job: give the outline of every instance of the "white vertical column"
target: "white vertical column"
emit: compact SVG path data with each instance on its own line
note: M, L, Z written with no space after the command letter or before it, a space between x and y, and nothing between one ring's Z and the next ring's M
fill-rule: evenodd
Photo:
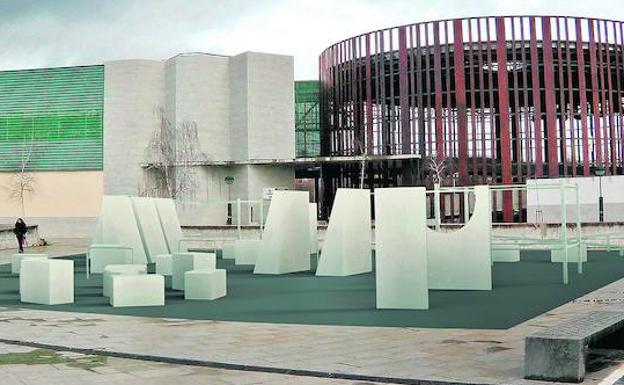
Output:
M428 295L427 250L425 188L383 188L375 190L376 282L376 308L397 309L429 309Z

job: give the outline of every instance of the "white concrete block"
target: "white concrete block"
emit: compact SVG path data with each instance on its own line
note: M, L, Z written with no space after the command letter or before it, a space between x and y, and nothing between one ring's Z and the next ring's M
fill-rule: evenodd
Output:
M222 259L235 259L235 245L233 244L226 244L222 246Z
M165 295L164 276L155 274L125 275L116 274L112 276L112 290L110 298L110 304L114 307L147 306L164 306L165 302Z
M316 273L317 276L346 276L370 272L372 271L371 245L371 224L370 201L370 191L362 189L338 189L334 202Z
M141 237L149 262L153 262L153 256L160 254L167 254L169 251L155 204L153 198L137 197L132 197L131 199L134 212L139 229Z
M475 207L470 221L458 230L443 232L427 229L428 280L430 289L451 290L492 290L491 263L491 194L488 186L475 186L474 190L475 196Z
M579 252L581 256L581 262L587 262L587 246L581 243L580 248L577 246L568 249L568 263L574 262L578 262ZM551 262L556 263L564 263L565 259L564 249L551 249Z
M181 252L185 252L188 250L184 246L180 249L180 242L183 238L183 234L181 228L174 201L172 199L158 198L152 198L156 206L162 228L166 241L168 247L169 253Z
M133 263L133 251L126 248L122 245L114 244L96 244L90 246L88 253L89 253L89 261L90 267L89 272L92 274L102 274L106 265L117 264L128 264Z
M428 309L428 279L425 189L419 187L413 188L406 187L402 188L381 188L375 189L375 202L376 224L375 228L376 248L376 308L381 309Z
M173 254L160 254L153 257L156 267L156 273L165 276L173 276Z
M12 254L11 272L13 274L20 274L20 268L22 260L26 258L41 258L46 259L50 257L46 254L31 254L20 253L16 254Z
M520 262L520 249L502 249L492 248L492 258L493 262Z
M103 277L103 297L110 297L112 292L112 276L117 274L126 275L134 275L147 274L147 269L146 265L134 264L124 264L120 265L109 265L104 268Z
M254 270L254 274L283 274L310 270L309 239L310 234L309 227L309 193L305 191L277 191L273 194L264 230L260 249Z
M184 290L184 273L193 270L212 270L216 268L216 257L214 253L173 253L172 278L172 288L175 290Z
M318 254L319 245L318 240L318 226L317 207L317 203L309 203L309 217L310 223L309 227L310 233L310 254Z
M261 240L257 239L245 239L243 240L236 240L234 246L235 265L255 265L260 251L261 244Z
M19 282L21 302L48 305L65 304L74 302L74 262L70 260L57 260L37 258L22 259L20 279Z
M194 270L185 272L185 276L184 280L185 284L184 293L186 300L212 300L223 297L227 294L226 274L226 270L222 269L215 269L213 270Z
M148 263L147 256L136 219L130 197L126 196L120 196L104 195L102 202L102 206L100 215L101 227L98 231L98 236L102 244L117 244L129 246L133 249L133 263Z

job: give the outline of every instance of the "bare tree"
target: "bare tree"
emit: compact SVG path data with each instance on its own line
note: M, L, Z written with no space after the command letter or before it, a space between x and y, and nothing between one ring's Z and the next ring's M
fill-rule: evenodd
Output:
M34 175L28 171L28 165L29 167L34 144L35 130L33 124L31 128L30 138L24 137L22 146L19 166L18 170L14 172L5 187L7 191L9 199L17 201L19 203L21 210L21 216L25 218L25 203L26 199L35 193L36 179Z
M436 159L432 157L428 157L425 161L425 169L432 177L434 183L442 183L449 178L452 178L455 172L455 164L453 159L451 158Z
M164 196L171 198L179 198L185 195L194 193L198 186L197 177L197 167L202 161L207 159L206 155L200 150L198 134L197 123L193 121L183 121L178 124L172 123L167 117L163 108L157 108L155 112L159 119L160 125L154 130L147 149L148 172L152 175L149 182L139 189L146 195ZM148 183L152 187L147 187Z

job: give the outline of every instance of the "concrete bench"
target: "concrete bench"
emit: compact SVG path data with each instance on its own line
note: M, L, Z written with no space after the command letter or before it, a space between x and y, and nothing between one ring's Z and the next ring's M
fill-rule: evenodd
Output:
M164 306L165 302L165 291L164 278L162 275L152 274L126 275L117 274L112 276L112 287L110 299L110 304L114 307L149 306Z
M103 297L110 297L112 290L112 276L117 274L124 275L130 275L147 274L147 266L140 264L122 264L118 265L108 265L104 268L103 277Z
M20 273L22 260L26 259L27 258L40 258L47 259L50 257L46 254L26 254L23 253L19 254L13 254L12 257L11 270L12 274L15 274L19 275Z
M582 382L585 376L588 353L590 345L624 328L624 312L602 312L591 312L585 315L555 325L525 338L525 379L565 382Z
M21 302L48 305L66 304L74 302L74 262L70 260L57 260L37 258L24 258L21 264L21 273L19 281L20 298Z

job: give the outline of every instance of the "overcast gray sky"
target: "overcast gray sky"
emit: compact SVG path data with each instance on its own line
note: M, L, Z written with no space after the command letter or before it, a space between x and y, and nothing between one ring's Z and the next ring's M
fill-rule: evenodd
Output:
M180 52L199 51L231 55L246 51L258 51L293 55L295 59L295 79L317 79L317 59L320 52L333 43L356 34L390 26L451 17L485 15L545 14L590 16L624 20L623 0L471 0L336 0L233 0L227 1L199 0L0 0L0 43L1 51L0 69L28 68L102 63L107 60L135 58L165 59Z

